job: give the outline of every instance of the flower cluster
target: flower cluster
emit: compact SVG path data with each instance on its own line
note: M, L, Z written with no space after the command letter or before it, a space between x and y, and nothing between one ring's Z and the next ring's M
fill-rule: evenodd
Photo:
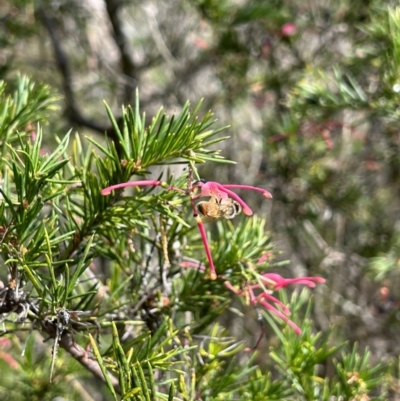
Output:
M181 193L190 195L191 204L204 246L210 270L210 279L215 280L217 275L213 260L204 225L204 216L199 216L194 200L203 197L208 197L213 200L213 205L217 207L230 200L236 202L245 215L251 216L253 213L250 207L235 193L230 189L242 189L255 191L260 193L267 198L272 198L271 193L261 188L246 185L228 184L221 184L217 182L209 181L210 182L199 181L189 185L189 191L187 192L179 188L171 186L164 182L155 180L145 180L141 181L133 181L115 185L105 188L101 192L102 195L108 195L114 190L134 186L159 186L163 188ZM316 283L325 283L324 279L320 277L304 277L300 278L286 279L275 273L265 273L260 276L260 281L255 284L247 284L244 289L236 289L229 281L225 281L225 286L237 295L246 297L254 306L260 305L281 319L294 329L296 333L300 334L301 330L296 324L289 319L290 313L289 309L280 301L272 295L274 291L279 290L291 284L301 284L310 287L315 287ZM271 254L268 253L259 259L258 263L264 262ZM217 214L217 219L224 218ZM256 295L255 292L261 291L262 292Z

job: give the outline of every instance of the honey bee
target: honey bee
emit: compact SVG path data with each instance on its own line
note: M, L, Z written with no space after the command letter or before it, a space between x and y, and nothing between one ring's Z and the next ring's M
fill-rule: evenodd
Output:
M200 214L200 217L203 223L215 222L219 220L226 219L233 219L234 217L242 212L242 206L236 201L230 198L224 199L218 199L212 196L208 201L201 201L195 206Z

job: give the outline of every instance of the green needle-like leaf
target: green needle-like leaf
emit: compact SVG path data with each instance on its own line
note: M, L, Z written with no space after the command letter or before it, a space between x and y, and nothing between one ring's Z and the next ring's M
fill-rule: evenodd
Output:
M118 401L118 398L114 388L110 379L108 375L108 373L103 363L103 361L100 353L96 343L94 339L89 332L89 339L94 355L95 356L101 370L106 383L110 391L114 398L114 400Z

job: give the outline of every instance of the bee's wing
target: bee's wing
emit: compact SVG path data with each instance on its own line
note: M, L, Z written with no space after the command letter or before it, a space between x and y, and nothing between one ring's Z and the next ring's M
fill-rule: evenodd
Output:
M226 200L221 202L221 208L220 208L223 215L223 218L228 219L233 219L234 217L242 212L242 206L236 201L229 198L229 199Z

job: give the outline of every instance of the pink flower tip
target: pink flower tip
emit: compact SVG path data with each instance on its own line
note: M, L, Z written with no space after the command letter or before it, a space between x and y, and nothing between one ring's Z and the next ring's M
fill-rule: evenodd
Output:
M243 207L243 209L242 209L244 214L248 216L249 216L253 215L253 211L247 206L248 207Z
M101 191L101 195L106 196L111 194L112 190L110 188L106 188L102 190Z
M264 197L268 199L272 199L273 197L271 193L267 191L266 190L263 194Z

